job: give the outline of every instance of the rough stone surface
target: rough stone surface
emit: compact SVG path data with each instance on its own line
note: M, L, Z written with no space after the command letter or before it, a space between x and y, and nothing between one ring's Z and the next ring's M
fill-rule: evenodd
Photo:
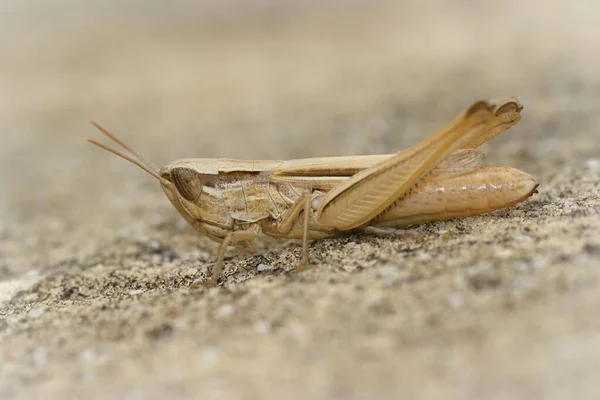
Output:
M302 2L170 2L159 5L138 0L96 2L13 0L0 4L0 184L0 397L13 398L278 398L492 398L598 398L600 358L600 74L598 7L591 2L542 1L466 2ZM207 278L217 245L193 232L169 204L155 180L130 165L85 143L83 137L101 137L86 121L95 118L156 164L187 156L267 159L394 152L425 138L478 96L502 98L517 94L526 107L520 124L483 147L489 164L509 164L537 176L540 193L521 205L482 217L428 224L416 228L425 241L354 234L312 243L310 250L315 263L303 274L294 271L301 252L297 241L260 238L252 248L228 251L224 276L219 288L189 290L192 281Z

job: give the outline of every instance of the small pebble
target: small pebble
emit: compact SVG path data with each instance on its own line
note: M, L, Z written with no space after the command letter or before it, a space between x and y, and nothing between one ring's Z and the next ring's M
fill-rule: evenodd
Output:
M347 272L350 273L355 272L358 267L355 265L354 265L347 264L342 266L342 269Z
M31 270L26 273L26 277L29 278L35 277L39 275L39 271L35 269L34 269L32 270Z
M585 166L593 172L599 172L600 170L600 159L596 158L592 158L594 159L588 159L585 164L587 165Z
M459 292L454 292L449 295L449 302L452 308L457 309L461 308L464 306L465 302L465 297L463 293Z
M291 323L288 328L292 337L293 337L297 340L303 340L306 336L306 328L302 325L298 323Z
M219 319L224 318L230 317L234 312L235 311L233 306L229 304L225 304L217 309L215 312L215 317Z
M218 362L221 357L221 350L216 346L209 345L204 347L201 351L201 355L204 361L211 363L214 363Z
M196 268L190 268L186 271L186 275L191 276L195 275L198 271Z
M531 236L525 235L520 235L515 237L515 240L520 242L529 243L533 242L533 238Z
M203 282L203 279L199 278L196 279L192 281L192 285L195 285L196 283Z
M48 363L48 349L45 347L38 347L33 351L32 355L33 363L37 366L42 366Z
M161 214L155 213L154 213L150 215L149 220L149 224L154 227L156 227L164 223L164 218Z
M534 259L532 265L534 269L539 270L544 268L549 264L549 260L547 258L543 257L539 257L539 258Z
M360 248L356 247L350 253L350 257L354 259L360 259L364 258L364 250L363 252Z
M79 353L79 358L83 361L89 363L101 365L110 361L114 358L110 353L101 352L93 348L86 348Z
M257 271L259 272L263 272L271 269L272 267L269 265L262 263L260 263L257 267Z
M363 267L367 268L372 267L378 263L378 260L374 259L366 261L363 261ZM403 257L404 256L400 254L398 258L397 256L396 259L402 259Z
M508 258L512 256L513 252L511 249L503 247L504 246L498 245L494 245L493 247L495 254L496 258Z
M43 308L36 308L29 311L29 316L32 318L37 318L41 316L45 311L45 309Z
M532 266L530 262L526 261L517 261L513 263L515 268L516 269L521 272L528 272L531 270Z
M97 357L96 351L94 349L90 348L85 348L79 355L80 359L86 361L95 361L95 360Z
M421 252L417 254L416 258L420 261L429 261L433 258L432 257L429 253L423 252Z
M268 321L264 320L259 320L255 322L254 327L255 331L260 334L266 334L270 333L271 329L271 325Z
M156 250L160 248L160 243L156 240L152 239L147 242L147 247L153 250Z
M468 267L466 271L467 275L475 275L479 273L491 271L493 270L493 264L489 261L481 261L469 267Z
M364 303L370 308L375 308L379 306L383 303L384 299L382 293L378 292L373 292L368 294L367 294L364 299Z
M134 289L136 290L132 290L128 293L133 296L140 295L145 292L144 291L143 289Z
M381 269L377 274L378 277L381 278L385 286L390 287L397 285L400 282L408 277L408 272L399 270L398 266L393 264L388 264L381 268Z

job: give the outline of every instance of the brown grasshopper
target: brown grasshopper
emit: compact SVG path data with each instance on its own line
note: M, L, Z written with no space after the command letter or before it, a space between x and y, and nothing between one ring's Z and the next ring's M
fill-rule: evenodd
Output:
M216 286L222 270L225 252L229 245L252 240L261 232L269 236L302 239L302 255L297 271L308 265L309 257L308 241L332 236L342 231L359 230L378 234L401 235L401 228L430 221L483 214L519 203L536 192L537 184L533 177L519 170L505 166L481 166L484 156L475 148L518 123L522 106L516 98L503 100L497 107L483 100L474 103L434 135L397 154L310 158L285 161L217 159L200 159L192 158L176 160L158 169L125 144L96 123L92 124L133 156L133 158L93 140L88 141L131 162L159 180L162 188L174 207L196 230L221 243L213 269L211 280L193 285Z

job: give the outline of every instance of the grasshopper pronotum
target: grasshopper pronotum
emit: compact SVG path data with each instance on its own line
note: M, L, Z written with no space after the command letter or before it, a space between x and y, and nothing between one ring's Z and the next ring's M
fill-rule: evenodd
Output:
M219 281L226 249L231 244L252 240L261 232L270 236L302 239L302 257L297 269L302 270L309 261L308 240L332 236L341 231L356 230L392 235L401 233L401 228L429 221L477 215L513 205L530 197L537 187L535 179L522 171L506 166L481 166L484 156L475 148L516 124L520 119L521 104L514 97L503 101L497 106L481 100L474 103L434 135L401 152L385 155L326 157L282 161L215 159L180 159L158 168L147 162L132 149L96 123L92 124L128 152L131 157L93 140L88 141L131 162L159 180L163 190L175 208L196 230L221 243L210 281L194 284L213 287Z

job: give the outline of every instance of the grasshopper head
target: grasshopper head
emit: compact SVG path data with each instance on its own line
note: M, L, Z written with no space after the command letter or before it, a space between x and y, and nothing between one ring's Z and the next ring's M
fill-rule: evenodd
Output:
M179 159L161 167L159 173L162 179L161 184L167 196L173 202L172 197L178 197L180 201L186 201L195 202L200 196L205 186L213 186L218 179L217 160L213 159Z
M160 172L162 189L172 204L187 221L198 230L206 233L199 222L209 222L215 213L206 213L200 205L200 198L205 190L215 195L215 189L219 179L218 170L218 160L214 159L179 159L161 167ZM215 221L219 223L219 218Z

